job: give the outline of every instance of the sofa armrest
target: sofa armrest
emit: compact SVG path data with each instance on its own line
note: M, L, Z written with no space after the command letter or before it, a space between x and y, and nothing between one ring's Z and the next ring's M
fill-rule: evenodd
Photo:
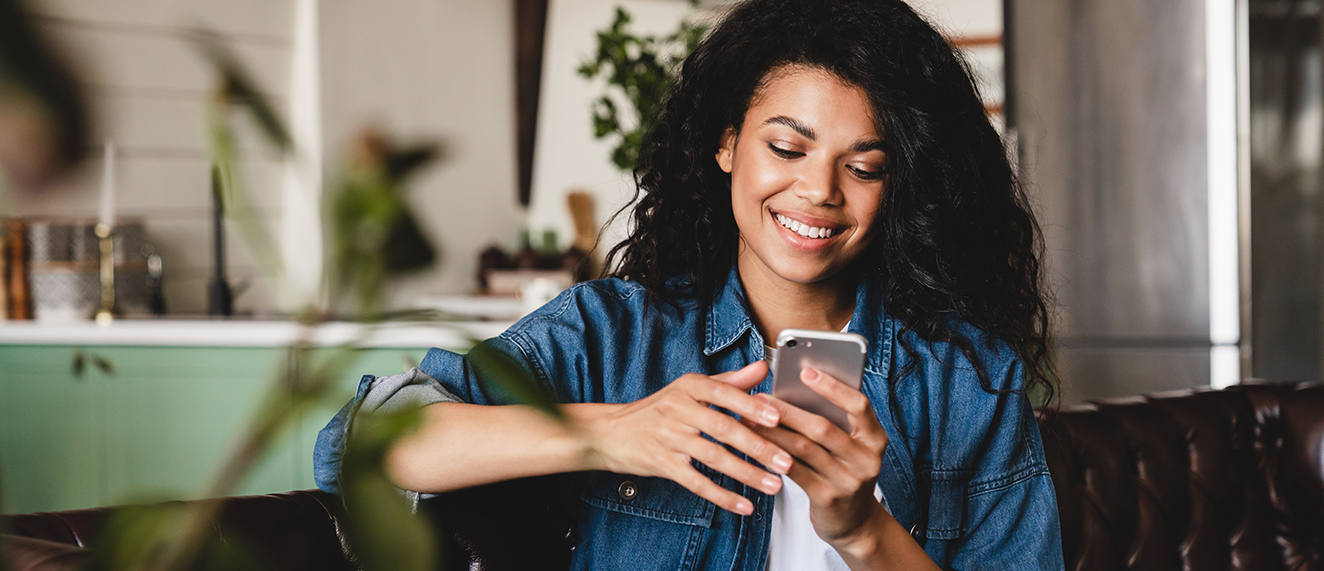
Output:
M87 558L88 552L85 548L66 543L16 535L0 534L0 553L4 554L3 567L9 571L73 571L81 567Z

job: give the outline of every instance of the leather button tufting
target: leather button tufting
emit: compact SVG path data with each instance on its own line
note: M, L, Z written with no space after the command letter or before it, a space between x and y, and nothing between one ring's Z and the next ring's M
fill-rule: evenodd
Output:
M638 494L638 487L636 483L630 480L626 480L620 484L617 490L619 496L626 501L632 501Z

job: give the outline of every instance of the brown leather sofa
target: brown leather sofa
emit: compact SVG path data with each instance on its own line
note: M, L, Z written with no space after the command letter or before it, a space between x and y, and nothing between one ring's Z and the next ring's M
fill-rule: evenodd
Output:
M1045 418L1040 424L1058 496L1067 569L1301 570L1324 569L1324 384L1248 384L1221 391L1196 391L1126 399L1075 407ZM446 531L441 539L448 569L565 569L574 540L569 523L541 488L556 483L548 479L494 485L450 494L425 502L421 511ZM276 569L356 569L340 533L341 507L336 497L315 491L226 499L215 532L222 541L240 541L256 547ZM104 508L55 513L4 516L11 570L69 569L81 561L112 509Z

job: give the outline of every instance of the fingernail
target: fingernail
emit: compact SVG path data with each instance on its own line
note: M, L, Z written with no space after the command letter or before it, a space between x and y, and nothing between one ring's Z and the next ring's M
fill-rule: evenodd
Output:
M801 377L802 381L811 383L818 381L820 377L820 373L816 369L810 368L804 368L801 373Z
M785 473L791 466L792 460L790 456L784 453L777 453L772 460L773 466L778 472Z
M776 426L779 421L779 412L775 409L770 407L762 409L761 414L762 418L766 420L772 426Z
M764 491L769 494L774 494L779 488L781 482L779 478L772 476L766 476L761 483Z
M751 515L753 512L753 505L746 501L739 501L736 505L736 511L743 515Z

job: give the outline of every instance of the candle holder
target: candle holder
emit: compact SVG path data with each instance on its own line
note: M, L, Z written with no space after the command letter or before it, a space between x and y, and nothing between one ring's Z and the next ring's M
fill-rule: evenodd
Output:
M96 322L101 325L108 325L113 321L115 306L114 248L112 236L113 228L107 224L96 224L95 233L98 239L100 248L100 267L101 305L96 315Z

